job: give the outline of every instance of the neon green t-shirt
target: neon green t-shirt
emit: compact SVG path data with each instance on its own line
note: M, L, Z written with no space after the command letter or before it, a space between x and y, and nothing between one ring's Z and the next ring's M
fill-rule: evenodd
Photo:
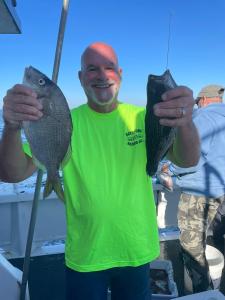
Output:
M119 104L115 111L103 114L92 111L86 103L71 111L73 121L72 154L69 160L63 169L64 185L66 202L67 232L65 255L66 265L72 269L83 272L97 271L114 267L131 266L138 266L146 263L156 258L159 254L159 246L156 213L151 180L146 174L146 157L144 120L145 114L144 108L128 104Z

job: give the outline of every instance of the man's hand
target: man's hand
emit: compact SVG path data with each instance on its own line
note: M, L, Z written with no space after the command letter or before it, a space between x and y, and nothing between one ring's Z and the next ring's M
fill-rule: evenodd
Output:
M160 118L160 124L165 126L174 127L178 128L175 140L169 151L167 155L168 159L177 165L181 167L190 167L195 166L198 162L200 155L200 141L198 133L193 121L192 118L193 107L195 103L193 96L193 92L188 88L183 86L179 86L166 92L162 95L162 102L158 103L154 106L154 114Z
M41 111L42 107L37 98L37 94L29 88L23 85L18 84L9 90L4 98L3 112L3 116L5 123L5 125L0 143L0 174L1 180L8 182L18 182L27 178L37 169L31 158L26 155L23 150L20 132L20 129L22 125L22 121L37 120L43 115Z
M179 86L166 92L162 95L162 102L158 103L154 106L154 114L160 118L160 124L165 126L174 127L180 127L188 125L192 122L192 115L193 107L195 103L192 90L187 87L183 86Z
M36 93L32 89L20 84L16 84L12 89L8 90L6 95L3 99L4 103L3 108L3 118L5 122L6 127L12 129L20 129L23 121L27 121L38 120L43 114L41 111L42 107L41 103L38 101Z

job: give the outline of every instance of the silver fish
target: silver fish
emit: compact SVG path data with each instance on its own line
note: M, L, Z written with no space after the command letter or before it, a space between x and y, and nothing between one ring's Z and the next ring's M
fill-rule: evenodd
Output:
M35 163L39 168L44 166L47 172L47 178L44 190L44 199L54 190L60 199L64 201L64 192L60 180L59 171L60 165L69 152L72 130L72 124L70 110L65 97L59 87L45 75L31 66L25 69L23 83L23 84L33 89L37 94L37 98L43 106L43 116L37 121L24 121L23 124L24 133L29 143Z
M160 161L166 154L174 140L176 133L176 128L160 125L159 121L159 117L155 116L153 110L153 106L157 103L162 101L161 97L163 93L177 86L174 80L171 75L169 70L166 70L161 76L149 75L148 79L147 88L147 100L145 120L146 143L147 161L146 167L146 171L149 176L153 176L157 171L158 165Z

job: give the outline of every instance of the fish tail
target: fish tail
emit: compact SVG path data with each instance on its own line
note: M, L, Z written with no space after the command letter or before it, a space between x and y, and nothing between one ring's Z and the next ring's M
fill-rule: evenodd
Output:
M44 198L48 197L51 193L53 191L54 191L60 200L65 201L64 196L64 192L61 184L60 179L61 178L57 177L52 180L51 180L47 178L46 184L45 184L43 196Z

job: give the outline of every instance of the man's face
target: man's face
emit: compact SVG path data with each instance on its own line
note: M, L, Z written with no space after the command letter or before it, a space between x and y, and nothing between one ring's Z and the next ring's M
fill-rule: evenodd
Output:
M79 77L83 88L90 104L101 108L102 107L107 106L117 101L117 97L119 90L121 79L121 70L118 66L117 58L111 48L102 46L87 49L82 58L82 69L79 73Z

